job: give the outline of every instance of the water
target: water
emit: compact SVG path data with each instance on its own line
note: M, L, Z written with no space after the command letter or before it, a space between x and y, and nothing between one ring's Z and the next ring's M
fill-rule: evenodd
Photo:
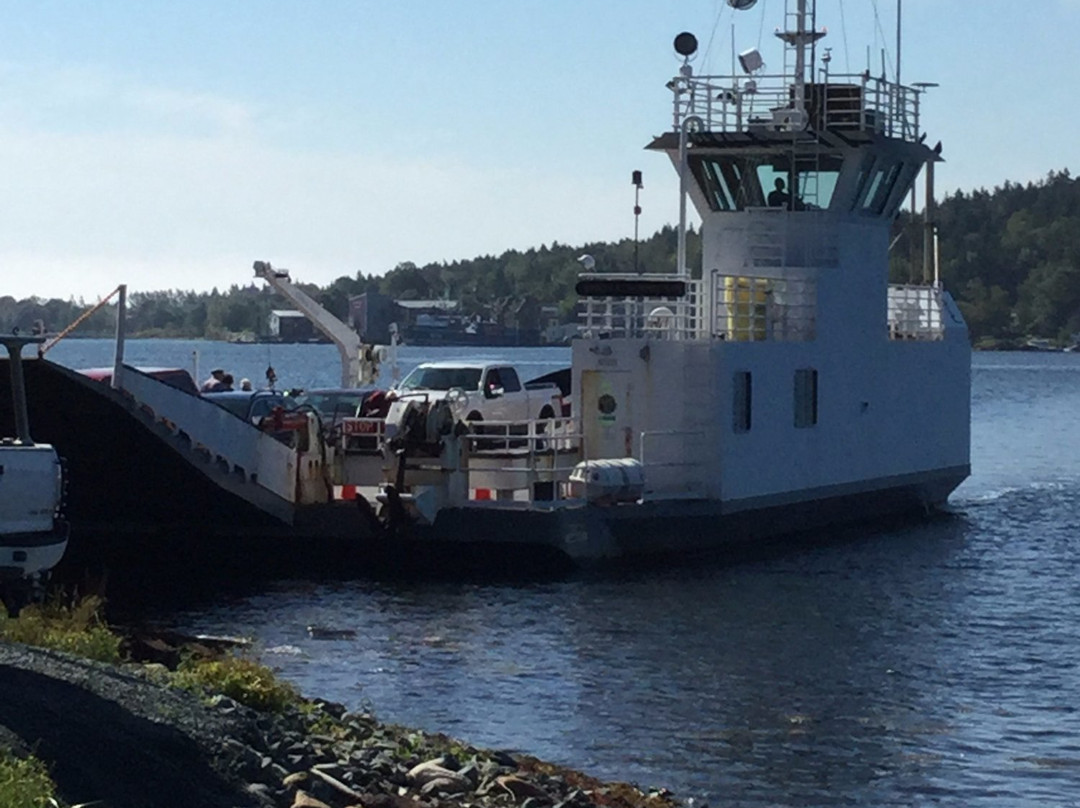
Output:
M256 388L266 386L267 367L273 367L280 389L297 388L336 387L341 385L341 365L337 348L329 344L239 344L202 340L178 340L148 339L127 341L125 347L125 362L136 367L166 366L186 368L201 383L213 368L221 367L234 376L237 388L241 379L248 377ZM526 381L570 364L570 353L567 347L511 349L496 348L422 347L400 346L398 366L401 378L420 362L459 357L475 359L512 359ZM114 359L114 342L106 339L67 340L57 344L48 354L49 359L72 368L112 366ZM392 366L383 365L384 381L388 384L392 376Z
M973 806L1080 805L1080 454L1080 354L979 354L973 360L973 475L952 498L954 515L919 526L855 537L847 543L738 567L701 566L581 578L523 586L289 582L164 617L185 630L252 635L267 661L307 693L373 709L384 720L445 732L478 745L520 750L604 777L660 787L719 806ZM336 355L330 346L274 346L272 360L283 382L290 371L306 381L336 385ZM266 346L199 345L204 368L212 361L255 378L266 361ZM541 373L566 361L565 348L509 352ZM134 361L174 365L160 353L192 348L186 343L132 343ZM308 623L357 630L354 641L315 641L306 637ZM55 349L60 360L109 346L73 343ZM418 350L403 365L429 355L468 354L467 349Z

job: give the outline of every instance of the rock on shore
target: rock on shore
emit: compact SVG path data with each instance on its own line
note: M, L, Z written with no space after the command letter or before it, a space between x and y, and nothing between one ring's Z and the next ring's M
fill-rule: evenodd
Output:
M47 763L62 799L73 805L100 799L101 808L418 808L511 808L589 808L674 808L676 803L666 791L646 793L628 784L609 784L525 756L475 749L451 738L379 723L370 715L348 712L340 705L313 700L279 714L259 713L222 696L204 699L161 683L162 673L153 666L114 667L51 651L0 642L0 744L31 752Z

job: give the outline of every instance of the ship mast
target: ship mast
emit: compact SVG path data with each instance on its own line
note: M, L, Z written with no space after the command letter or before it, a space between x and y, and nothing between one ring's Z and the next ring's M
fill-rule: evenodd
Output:
M818 32L808 25L808 19L815 19L815 0L796 0L796 9L794 13L794 29L775 33L794 53L795 60L793 82L793 95L792 108L795 114L793 118L799 121L804 127L809 117L806 112L806 68L812 56L811 50L815 42L825 36L825 32ZM789 11L788 18L792 16Z

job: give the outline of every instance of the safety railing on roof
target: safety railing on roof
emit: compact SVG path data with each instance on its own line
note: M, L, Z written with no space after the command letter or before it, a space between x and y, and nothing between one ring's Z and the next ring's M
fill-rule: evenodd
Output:
M701 281L685 280L686 292L682 297L632 296L606 296L582 298L581 318L583 335L619 338L647 337L660 339L689 340L698 338L700 313L699 305ZM612 281L624 280L632 281L643 276L610 274L603 277Z
M891 340L913 340L928 341L944 339L944 310L941 289L936 286L898 285L890 285L888 289L888 332Z
M671 84L674 92L674 128L677 132L688 118L698 118L703 132L744 132L756 129L779 131L800 131L807 128L817 131L869 132L909 141L918 140L919 88L905 86L864 73L830 75L825 82L805 84L805 110L795 110L794 91L791 77L782 75L677 77Z

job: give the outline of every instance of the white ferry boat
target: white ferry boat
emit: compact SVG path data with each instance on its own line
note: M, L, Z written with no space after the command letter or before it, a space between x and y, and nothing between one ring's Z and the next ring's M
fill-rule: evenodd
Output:
M834 74L811 0L787 0L773 74L755 49L741 52L733 75L697 75L693 69L696 40L684 32L674 42L684 64L672 81L669 128L648 147L669 157L680 179L677 271L621 275L587 272L579 278L583 336L573 341L570 381L544 419L478 422L466 402L481 394L495 398L515 391L484 378L475 391L399 390L388 411L320 423L315 413L290 418L288 435L274 419L258 425L122 364L122 315L115 373L108 387L49 362L35 363L32 394L64 406L42 411L41 432L64 452L81 483L71 512L85 538L73 550L89 563L126 558L135 568L191 562L205 569L263 565L276 552L290 568L320 557L360 574L383 561L409 568L516 558L588 565L619 557L751 548L790 534L820 535L844 524L924 515L941 506L970 472L970 345L964 319L936 276L932 216L927 216L922 282L889 284L890 229L921 172L925 172L927 212L933 211L933 167L942 157L921 128L920 97L928 85L905 86L885 76ZM287 272L258 261L254 269L340 346L343 387L371 380L383 351L361 344L357 335L294 286ZM701 219L702 265L686 266L687 218L691 204ZM754 0L729 0L737 19ZM126 449L103 457L101 445Z
M68 526L61 516L63 497L63 473L60 459L52 446L34 442L30 435L21 353L23 346L44 342L40 337L13 336L0 336L0 343L7 349L10 367L15 435L0 438L0 594L10 611L16 611L34 592L63 557L68 539Z
M401 461L382 497L411 534L440 542L543 543L578 561L643 553L679 553L874 519L926 513L940 506L969 473L970 346L966 324L953 300L937 279L930 221L923 283L889 284L890 228L921 172L926 171L928 210L933 208L933 167L941 158L920 127L920 96L927 85L907 86L867 73L833 74L828 50L821 50L813 0L787 0L784 29L777 31L784 70L770 75L758 50L743 51L740 75L697 76L692 69L697 40L686 32L674 40L684 65L672 81L671 127L648 147L668 155L680 178L680 239L676 274L582 274L577 290L585 308L584 333L572 347L573 412L569 421L530 429L531 441L552 430L563 439L515 450L510 439L498 458L448 433L434 440L430 427L413 430L429 449L411 452L401 430L395 436ZM685 265L688 203L701 218L702 266L694 271ZM402 400L387 421L391 436L404 424L409 402ZM728 0L738 10L754 5L746 0Z

